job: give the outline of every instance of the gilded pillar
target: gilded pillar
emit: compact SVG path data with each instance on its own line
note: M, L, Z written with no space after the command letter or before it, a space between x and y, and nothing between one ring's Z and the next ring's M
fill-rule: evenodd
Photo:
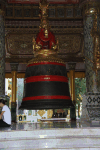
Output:
M69 62L68 64L69 68L69 72L70 84L70 90L71 98L74 104L76 104L75 101L75 69L76 63L72 62ZM74 107L75 108L70 108L70 116L71 120L76 120L76 108Z
M87 0L81 0L81 2L80 6L83 7L83 14L84 30L84 42L85 58L85 68L86 82L87 92L96 93L96 92L100 92L100 87L98 90L97 81L98 83L97 72L96 67L97 67L95 59L96 52L96 50L97 52L100 47L99 46L99 37L98 32L100 35L100 31L98 30L100 25L99 22L99 12L100 2L97 2L97 0L91 0L85 1Z
M98 59L98 55L100 52L100 21L100 1L98 0L81 0L80 5L83 9L83 13L84 31L84 42L85 60L85 67L86 83L86 87L87 89L86 94L83 99L82 102L82 115L84 118L84 119L88 120L88 118L92 120L97 120L99 119L100 109L99 111L100 106L99 102L100 96L100 59L100 55Z
M17 80L17 73L18 67L18 63L10 63L11 67L12 79L12 96L11 109L12 122L16 122L16 117L17 113L16 115L16 111L17 107L16 109L17 105L16 98L16 94Z

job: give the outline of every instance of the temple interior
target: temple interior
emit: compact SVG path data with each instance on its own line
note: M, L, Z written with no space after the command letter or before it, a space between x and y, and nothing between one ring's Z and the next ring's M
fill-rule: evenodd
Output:
M0 3L0 99L5 99L5 104L9 107L11 114L11 127L0 127L0 150L23 150L42 150L46 149L57 150L100 150L100 2L96 0L25 0L1 0ZM2 107L0 107L0 115L2 112Z

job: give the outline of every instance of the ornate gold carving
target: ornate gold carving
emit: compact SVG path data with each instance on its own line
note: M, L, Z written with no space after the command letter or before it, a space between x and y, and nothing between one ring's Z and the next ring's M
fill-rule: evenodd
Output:
M51 110L47 110L47 119L52 118L53 112L52 108Z
M48 49L43 49L39 50L35 52L34 53L35 58L37 56L42 58L46 57L50 55L51 56L57 56L57 51L52 50Z
M26 48L27 46L27 44L22 44L20 45L22 48ZM12 46L12 45L11 44L11 46Z
M47 111L41 110L40 109L37 113L42 117L46 112Z
M98 13L98 9L92 8L87 9L85 11L85 15L95 14Z
M34 34L32 34L28 33L30 34L25 33L27 34L23 33L21 34L17 33L13 34L15 33L11 34L7 34L5 41L6 40L7 53L11 54L12 55L20 55L18 56L25 55L33 55L32 48L32 41Z
M19 63L23 62L23 63L27 63L29 60L33 58L32 40L33 41L33 37L35 37L37 32L38 33L38 30L36 29L37 30L35 34L35 30L32 29L27 29L27 30L26 29L6 29L6 33L7 35L6 35L6 50L7 52L6 52L6 62L19 62ZM59 53L58 53L58 56L59 58L63 59L63 62L74 61L77 62L78 61L78 62L83 62L82 58L79 57L85 57L83 55L81 56L81 51L83 48L82 47L85 45L80 43L83 43L83 37L81 36L81 33L83 33L83 28L66 28L66 29L62 29L62 30L58 28L52 28L51 30L56 34L56 38L58 37L59 38L59 45L60 47L59 47ZM77 58L75 58L75 56L73 58L71 57L72 55L70 55L74 53L76 55L77 54L78 57L78 59ZM28 46L24 48L21 47L21 44L25 43ZM63 33L68 35L67 36L66 35L63 35ZM78 39L78 42L75 40ZM69 45L66 46L66 44L69 44ZM78 56L78 54L80 53L80 55ZM80 52L77 54L77 52ZM75 41L74 43L72 42ZM11 56L13 57L11 58ZM74 40L71 40L74 39ZM78 43L78 46L77 43Z
M99 14L100 12L100 1L90 0L82 0L84 1L80 2L80 7L83 7L83 15L85 15L85 16L97 13Z
M46 40L44 40L42 46L39 41L38 44L33 37L33 52L35 57L36 57L33 61L35 62L39 62L40 60L43 61L53 61L54 59L56 60L57 58L57 62L60 61L57 57L56 59L58 48L57 50L58 46L58 38L56 44L55 43L54 45L55 41L55 37L52 37L52 39L49 39L48 42L51 42L50 40L53 40L54 41L54 43L52 41L51 45L49 49L42 49L42 47ZM40 27L42 30L41 29L40 34L43 29L44 31L45 38L48 38L49 27L48 22L48 18L47 11L49 3L48 5L47 0L41 0L40 7L39 7L41 10L40 19L41 17L41 23ZM39 35L36 37L41 39L41 37L38 37ZM30 63L29 61L30 64L32 61L32 59ZM49 43L48 44L49 47Z
M41 0L40 4L39 2L39 7L41 10L41 14L39 14L39 16L41 20L40 28L41 28L45 29L44 34L45 32L45 38L48 38L48 31L49 27L48 18L48 10L49 2L48 4L47 0Z
M52 49L55 50L59 51L59 42L58 37L56 43L57 44L52 43Z
M84 57L93 63L93 66L92 70L94 70L97 76L98 74L98 72L97 72L100 68L100 44L99 46L100 38L100 31L98 31L97 22L97 17L98 13L95 9L91 9L94 10L90 13L93 14L94 14L94 18L93 27L91 31L91 35L93 39L94 50L93 51L93 60L88 59L90 58Z
M35 50L38 51L42 48L42 46L38 41L38 43L37 45L34 37L33 38L33 52L35 55Z
M47 62L56 62L65 64L63 60L52 55L50 56L51 55L43 57L42 58L42 53L41 56L39 54L37 57L30 60L27 65L34 63ZM43 55L44 55L44 54L43 53Z
M83 35L79 34L67 34L67 36L65 35L58 35L59 41L59 53L66 53L67 55L72 53L77 54L80 52L81 52L83 44ZM56 36L57 38L57 35Z
M96 11L94 18L93 29L91 31L91 35L93 38L94 47L93 54L93 62L94 64L93 69L96 73L97 76L97 70L100 69L98 64L100 64L100 44L99 46L100 38L100 30L98 33L97 22L97 13Z

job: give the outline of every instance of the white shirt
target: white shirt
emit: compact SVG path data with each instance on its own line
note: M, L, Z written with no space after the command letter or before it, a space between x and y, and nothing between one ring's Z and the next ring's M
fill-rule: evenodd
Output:
M11 125L11 113L9 107L6 105L4 105L2 111L5 111L3 115L3 121L6 122L6 123Z

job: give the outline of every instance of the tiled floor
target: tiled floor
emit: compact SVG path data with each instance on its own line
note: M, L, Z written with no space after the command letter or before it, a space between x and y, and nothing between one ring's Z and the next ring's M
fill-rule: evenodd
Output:
M60 149L63 150L96 150L100 150L100 124L98 125L97 126L98 122L94 122L93 124L89 122L85 122L81 123L78 121L74 122L55 122L47 123L43 122L37 123L16 123L16 125L14 122L10 128L0 128L0 150L2 149L11 150L22 150L22 149L26 150L30 149L29 150L33 149L34 150L43 150L47 149L56 150Z
M65 122L50 122L52 123L40 122L42 123L36 122L38 123L12 123L11 127L1 128L0 129L1 130L7 130L5 129L9 130L7 129L16 130L29 130L44 129L59 128L76 128L77 126L76 127L76 122L71 123L67 122L69 123Z
M100 127L100 122L99 124L96 122L93 123L89 122L82 122L82 123L78 121L75 122L75 121L71 122L49 122L51 123L45 122L30 123L12 123L11 127L1 128L0 129L1 130L18 130L16 131L20 130L23 131L28 130L26 131L41 129L39 130L44 129L48 129L63 128L61 129L66 128L81 128L96 127Z

